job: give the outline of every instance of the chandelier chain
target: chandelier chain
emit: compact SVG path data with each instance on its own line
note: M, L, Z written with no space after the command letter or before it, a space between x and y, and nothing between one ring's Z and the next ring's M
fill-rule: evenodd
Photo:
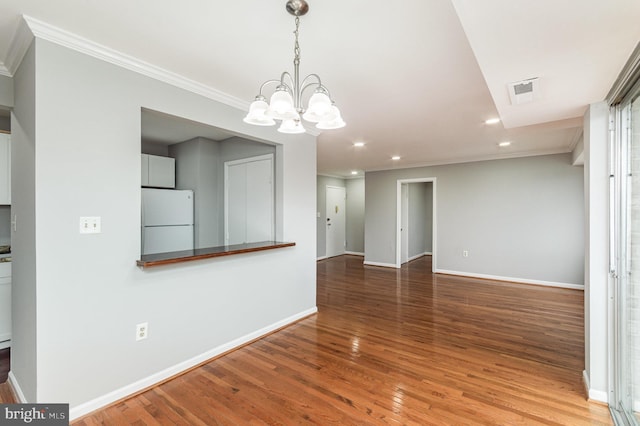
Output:
M300 48L298 39L299 33L299 24L300 22L299 17L296 16L295 21L296 28L294 32L295 36L294 55L294 64L298 65L300 62Z

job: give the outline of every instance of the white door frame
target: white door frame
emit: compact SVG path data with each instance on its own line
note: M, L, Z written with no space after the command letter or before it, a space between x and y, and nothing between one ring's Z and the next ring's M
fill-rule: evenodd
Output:
M343 241L346 242L346 187L342 187L336 186L326 185L325 190L325 217L327 214L328 207L327 198L328 200L327 194L330 189L338 189L342 191L345 197L345 207L343 212L344 214L345 228L345 232L342 236ZM326 219L324 224L325 230L325 257L329 257L329 242L327 226ZM342 254L346 254L346 244L344 244Z
M431 182L433 185L432 215L433 219L432 224L432 271L437 271L437 214L436 179L434 176L429 178L401 179L397 179L397 203L396 226L396 257L395 268L401 268L401 259L402 239L401 235L402 219L402 184L417 183L427 183Z
M223 201L224 205L224 237L225 245L228 245L229 236L228 235L228 221L229 217L228 210L228 198L229 194L228 189L228 170L230 166L258 161L267 160L271 160L271 183L271 195L273 211L272 215L271 234L275 240L275 199L274 195L275 189L275 181L274 176L275 172L274 161L274 154L266 154L257 156L245 158L237 160L225 161L224 164L224 197Z

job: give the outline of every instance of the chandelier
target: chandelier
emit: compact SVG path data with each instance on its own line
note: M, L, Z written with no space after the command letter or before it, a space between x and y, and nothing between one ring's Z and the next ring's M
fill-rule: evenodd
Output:
M243 121L250 124L262 126L276 125L276 120L281 120L281 124L277 131L284 133L305 133L305 129L301 122L301 118L310 123L316 123L316 128L325 130L342 128L346 125L341 117L340 112L331 99L329 91L322 83L320 77L316 74L310 74L301 81L299 76L300 48L298 40L300 17L306 14L310 8L305 0L289 0L286 4L287 11L295 17L294 71L293 76L287 71L282 73L280 79L266 80L260 87L259 93L249 107L249 111ZM275 89L268 102L263 93L265 86L275 84ZM303 94L310 88L314 89L308 101L306 110L302 104Z

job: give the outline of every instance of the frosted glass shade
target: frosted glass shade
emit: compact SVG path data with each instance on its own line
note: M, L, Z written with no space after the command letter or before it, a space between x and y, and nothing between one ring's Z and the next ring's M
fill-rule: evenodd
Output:
M272 118L266 115L266 112L268 108L268 104L264 100L258 99L251 103L248 113L243 120L246 123L254 125L265 126L269 126L277 124Z
M284 88L279 88L272 94L266 114L272 118L283 120L292 120L300 117L295 109L293 99L289 92Z
M329 121L335 118L332 109L332 102L331 100L324 91L316 91L309 100L307 111L303 114L303 118L308 121L313 122Z
M333 119L319 122L316 126L316 128L326 130L336 129L341 128L346 126L346 124L342 118L339 110L336 106L332 106L332 111Z
M278 132L290 134L298 134L305 133L305 129L301 124L299 120L283 120L281 126L278 128Z

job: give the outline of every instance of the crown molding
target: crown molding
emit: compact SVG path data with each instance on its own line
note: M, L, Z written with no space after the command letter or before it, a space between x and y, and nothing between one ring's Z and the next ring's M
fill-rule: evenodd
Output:
M118 51L97 43L73 33L59 28L24 14L22 23L12 41L9 57L11 61L7 61L7 67L10 73L14 73L34 37L48 41L135 72L202 96L242 110L248 110L249 102L240 99L203 84ZM25 37L22 30L23 26L30 35L30 38Z
M17 70L34 38L34 35L28 26L26 21L23 18L19 23L10 43L8 52L4 63L5 67L11 78Z
M9 71L7 67L5 66L4 62L0 61L0 75L3 76L12 77L12 75Z

